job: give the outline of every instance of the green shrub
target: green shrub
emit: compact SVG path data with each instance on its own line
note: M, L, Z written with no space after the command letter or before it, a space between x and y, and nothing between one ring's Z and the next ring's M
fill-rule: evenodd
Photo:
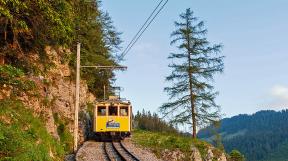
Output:
M64 150L58 142L54 138L50 136L45 127L42 120L32 115L32 111L26 109L20 101L18 101L7 99L9 100L0 100L0 160L13 160L17 161L19 160L23 161L38 160L43 160L47 161L51 160L62 160L64 156ZM53 152L54 158L49 155L50 151Z
M61 119L57 113L54 113L53 116L55 123L57 126L57 132L60 138L60 142L66 153L68 153L72 152L73 144L73 137L69 131L66 125L69 123L63 119Z
M10 84L15 83L14 80L14 78L23 76L24 75L23 71L10 65L2 65L4 66L0 66L0 84Z
M230 161L245 161L245 159L243 155L237 150L232 150L230 154Z
M59 124L57 128L58 136L59 134L61 144L66 152L68 153L72 152L73 144L73 138L72 136L66 127L63 123L60 123L60 126Z
M4 66L0 66L0 86L4 86L4 84L7 86L12 86L13 88L12 94L17 95L18 95L22 92L26 92L29 94L33 94L28 91L33 91L36 87L37 89L35 82L24 78L24 72L20 69L14 67L10 65L2 65ZM35 96L35 92L33 93Z
M94 110L95 105L93 103L89 102L87 104L87 110L89 114L90 117L93 118Z

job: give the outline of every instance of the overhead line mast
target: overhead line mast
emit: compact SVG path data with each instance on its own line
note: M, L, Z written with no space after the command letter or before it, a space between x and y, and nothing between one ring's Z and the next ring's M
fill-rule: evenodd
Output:
M81 54L80 53L80 47L81 45L79 41L77 43L77 56L76 63L77 61L76 68L76 80L75 99L74 124L74 144L73 148L74 152L76 152L78 148L78 125L79 127L78 119L79 111L80 93L80 69L83 68L91 68L108 70L121 69L123 70L128 68L125 66L89 66L81 66L80 61Z

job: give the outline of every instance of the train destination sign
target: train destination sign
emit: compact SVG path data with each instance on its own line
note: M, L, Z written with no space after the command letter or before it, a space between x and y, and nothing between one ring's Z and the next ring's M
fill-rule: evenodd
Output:
M120 128L120 123L116 122L113 120L110 121L110 119L106 124L106 128Z

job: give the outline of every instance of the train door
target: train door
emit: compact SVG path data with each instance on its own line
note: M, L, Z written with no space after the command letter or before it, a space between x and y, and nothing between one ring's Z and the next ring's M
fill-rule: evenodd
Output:
M105 124L107 119L107 106L103 106L105 105L101 106L96 106L96 111L95 109L94 115L97 115L93 117L96 118L95 121L95 126L96 132L105 132L106 130Z
M131 130L129 130L130 128L130 113L129 106L127 105L123 105L119 106L119 120L121 123L121 128L120 128L122 132L126 132Z

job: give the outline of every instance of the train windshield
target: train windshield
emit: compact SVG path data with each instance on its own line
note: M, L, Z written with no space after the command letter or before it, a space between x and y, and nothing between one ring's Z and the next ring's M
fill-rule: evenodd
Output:
M128 107L126 106L121 106L120 109L120 116L128 116Z
M118 114L117 106L109 106L109 116L117 116Z
M106 106L98 106L97 115L100 116L106 116Z

